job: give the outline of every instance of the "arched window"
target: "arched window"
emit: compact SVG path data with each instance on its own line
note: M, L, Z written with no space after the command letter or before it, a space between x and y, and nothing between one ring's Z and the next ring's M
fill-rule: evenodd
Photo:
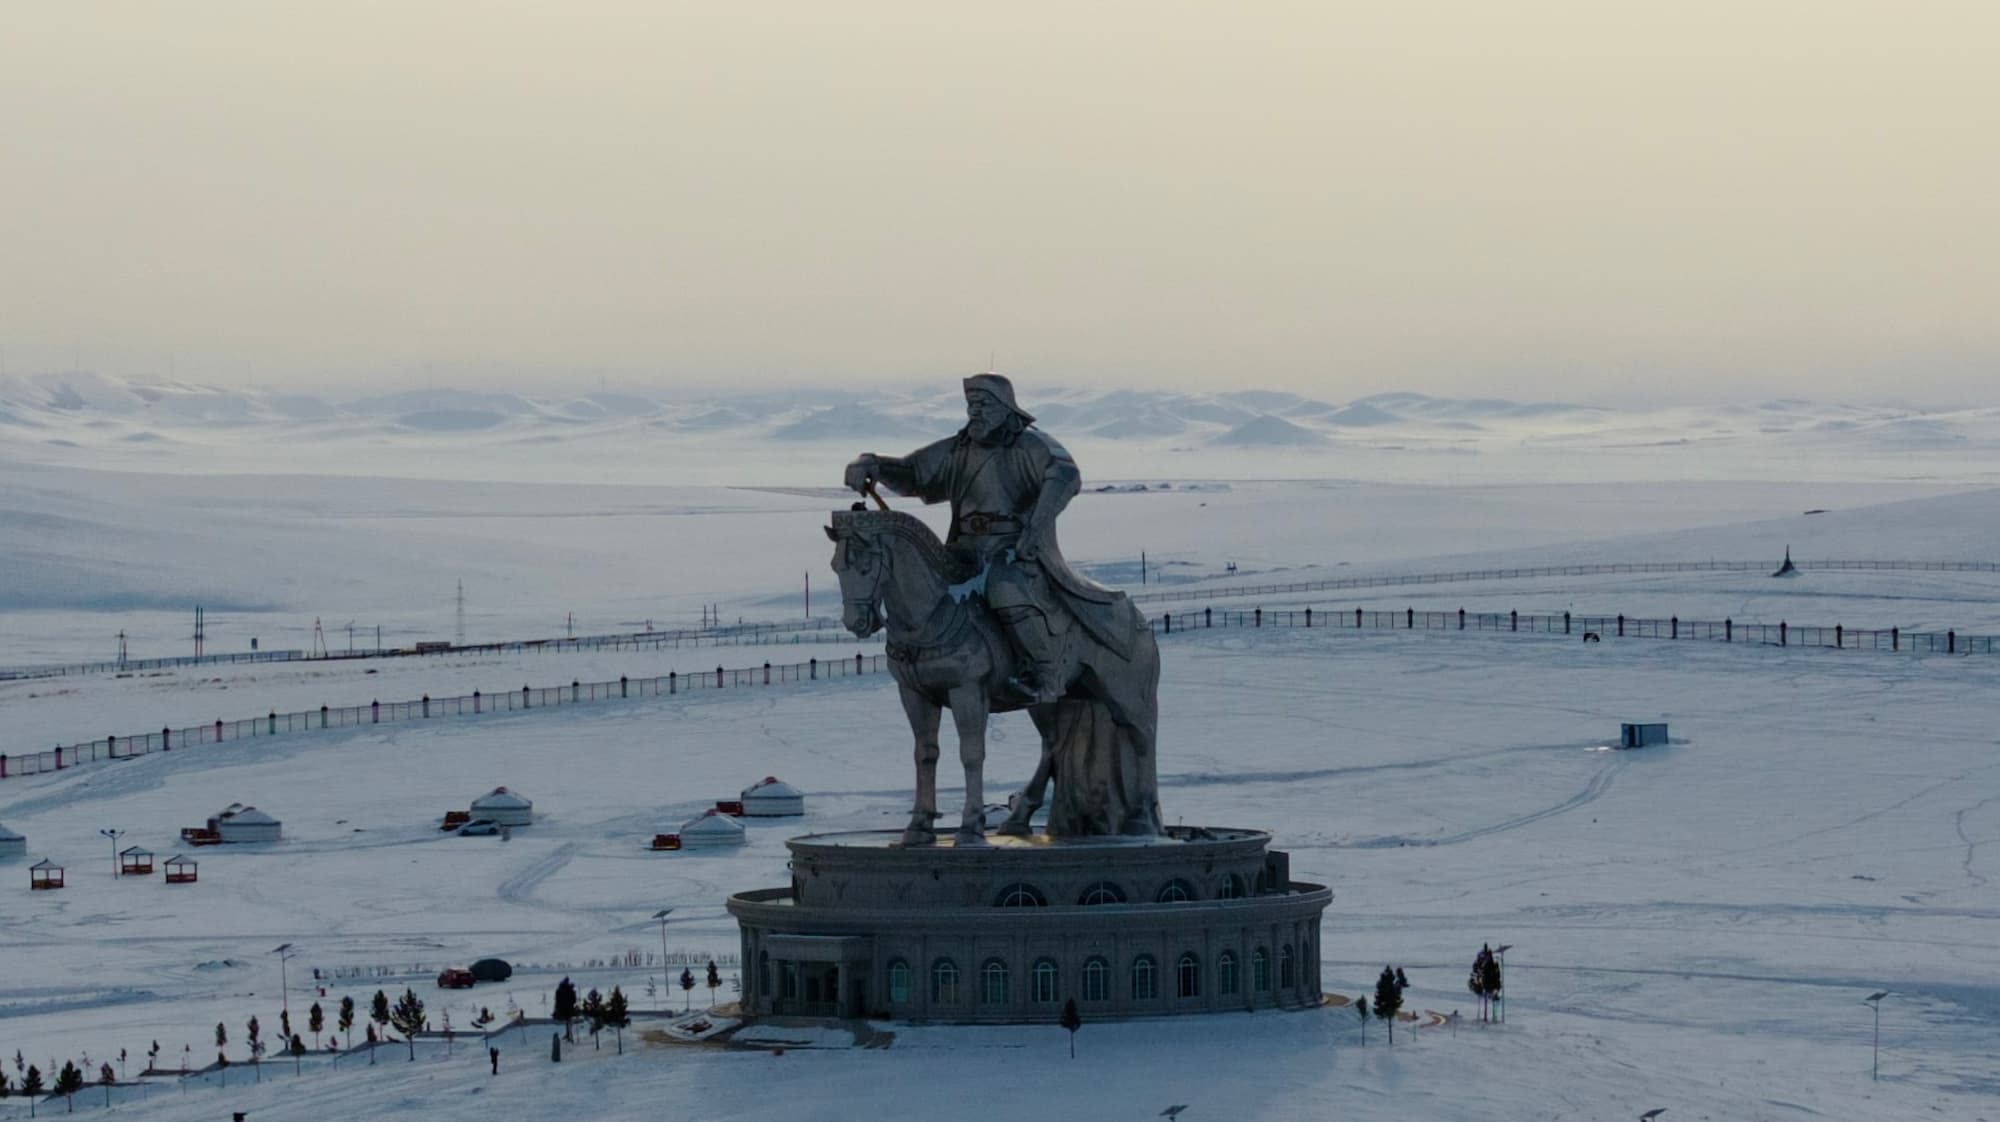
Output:
M981 1003L987 1005L1006 1005L1009 1001L1009 972L1005 963L997 957L986 961L981 969Z
M768 998L774 993L773 978L770 961L769 952L759 952L759 975L762 995Z
M934 962L931 968L930 995L930 1003L934 1005L956 1005L958 1001L959 971L955 964L949 958L940 958Z
M1176 878L1163 885L1156 896L1156 903L1170 903L1192 901L1195 897L1192 886L1183 880Z
M1245 881L1239 874L1223 874L1218 883L1217 890L1217 899L1238 899L1246 896Z
M1040 1004L1052 1004L1058 1000L1059 988L1059 969L1053 960L1045 958L1036 962L1032 969L1031 980L1031 997L1034 1002Z
M1268 992L1271 988L1271 977L1269 957L1265 949L1259 946L1252 953L1252 984L1255 992Z
M1296 984L1296 969L1295 958L1292 947L1288 944L1281 947L1279 958L1279 983L1281 988L1293 988Z
M1157 966L1150 955L1139 955L1132 964L1132 999L1137 1000L1150 1000L1157 997Z
M1237 959L1232 950L1223 950L1218 957L1217 966L1217 976L1219 993L1224 996L1234 995L1238 992Z
M1047 902L1043 894L1031 885L1024 883L1015 883L1002 890L995 900L995 907L1039 907L1046 906Z
M891 960L888 966L888 997L890 1002L898 1004L909 1002L910 994L911 973L907 962L899 958Z
M1109 998L1109 966L1106 959L1093 956L1086 961L1083 972L1083 996L1085 1001L1103 1001Z
M782 989L781 996L787 999L796 999L799 995L799 972L797 963L792 961L782 961L780 966L782 981Z
M1184 952L1177 963L1177 995L1182 998L1198 997L1200 995L1199 960L1192 952Z
M1126 895L1117 885L1107 881L1097 881L1090 886L1080 895L1079 904L1084 906L1111 904L1121 904L1126 902Z
M1269 868L1259 870L1255 877L1253 888L1253 895L1264 895L1273 892L1273 882Z

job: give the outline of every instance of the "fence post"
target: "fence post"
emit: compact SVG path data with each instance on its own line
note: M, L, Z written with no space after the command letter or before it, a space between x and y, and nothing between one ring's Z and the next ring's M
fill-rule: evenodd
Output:
M1465 609L1461 608L1458 611L1458 630L1465 630L1465 622L1466 614Z
M1171 634L1172 625L1170 612L1167 612L1162 615L1164 633Z
M725 672L724 667L719 664L716 670L716 684L717 688L723 688L724 682L724 676Z
M1363 625L1363 610L1358 607L1355 610L1355 627L1359 630Z
M378 699L371 702L371 723L379 723L379 716L380 704Z
M1518 631L1518 610L1510 610L1510 631Z
M856 675L861 674L865 672L864 659L861 652L857 652L855 657Z
M107 748L109 756L115 760L116 758L116 742L117 738L115 735L107 736ZM4 771L0 771L0 776L4 776Z
M1788 645L1787 623L1781 619L1779 626L1780 645L1783 647Z
M1254 627L1261 628L1261 623L1262 611L1260 606L1254 610Z
M1835 628L1836 634L1836 648L1844 648L1844 629L1843 625L1837 623Z
M1678 639L1678 619L1677 615L1670 618L1670 639Z
M1899 627L1892 626L1891 632L1892 642L1892 652L1899 651Z
M572 703L580 701L580 680L573 678L572 687Z
M816 680L817 676L817 660L815 655L809 659L809 680Z
M531 694L530 687L525 683L522 691L523 697L522 709L526 709L531 708Z
M162 751L170 751L171 747L170 738L170 728L163 727L161 736L162 738Z
M474 701L474 711L477 716L481 711L481 704L482 696L480 691L475 690L472 696Z
M322 729L328 728L328 721L329 707L323 703L320 710L321 722ZM475 713L478 707L475 704Z
M1564 634L1567 635L1571 633L1571 613L1566 610L1563 616L1564 628Z
M668 676L669 682L669 691L670 695L674 694L677 690L677 673L671 670Z
M1947 648L1948 653L1955 653L1955 630L1948 630L1947 635L1947 639L1948 643Z
M1725 642L1733 642L1733 619L1725 618Z
M1305 625L1308 630L1312 627L1312 609L1309 605L1305 610Z
M62 748L59 744L54 750L55 770L59 771L63 769L62 756Z
M1204 608L1204 628L1212 628L1212 606Z
M771 665L767 660L763 665L763 685L767 686L770 685L770 677Z
M0 753L0 779L7 778L7 757L4 753Z
M268 713L268 735L276 735L276 715L274 709ZM220 732L218 729L218 741L220 741Z
M1413 608L1406 608L1406 629L1413 629L1414 625L1414 612Z
M628 680L626 676L622 675L619 681L620 687L620 699L628 697Z

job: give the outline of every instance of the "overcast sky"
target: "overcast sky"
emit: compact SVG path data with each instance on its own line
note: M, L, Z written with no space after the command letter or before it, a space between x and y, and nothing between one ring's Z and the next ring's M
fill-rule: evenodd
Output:
M514 386L935 381L988 363L1037 383L1290 388L1338 397L1392 389L1623 401L1782 394L1992 401L2000 355L2000 3L1459 0L1295 4L847 2L589 3L92 3L9 4L0 38L0 342L9 374L68 367L325 390L407 381Z

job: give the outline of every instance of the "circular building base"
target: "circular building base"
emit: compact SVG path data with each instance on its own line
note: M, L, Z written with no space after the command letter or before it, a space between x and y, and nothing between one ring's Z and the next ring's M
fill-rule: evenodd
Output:
M1320 995L1318 928L1331 890L1290 880L1288 855L1268 848L1269 834L1247 829L1175 827L1158 837L989 837L985 845L904 847L895 831L807 835L790 840L792 885L735 894L727 903L741 930L745 985L742 1004L752 1014L885 1017L948 1022L1053 1021L1072 998L1084 1019L1316 1006Z

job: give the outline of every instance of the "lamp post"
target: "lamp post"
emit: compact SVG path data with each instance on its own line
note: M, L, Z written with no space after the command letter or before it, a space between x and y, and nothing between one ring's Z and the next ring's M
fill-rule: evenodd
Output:
M1878 991L1863 1000L1870 1005L1874 1015L1873 1049L1871 1081L1879 1081L1879 1020L1881 1000L1887 996L1890 991Z
M1501 1000L1500 1006L1501 1022L1505 1023L1507 1002L1504 975L1504 955L1513 945L1504 943L1495 949L1495 954L1498 966L1501 984L1500 988Z
M288 1019L288 984L286 966L289 957L291 957L293 944L288 942L277 947L270 953L276 954L280 957L281 969L281 1010Z
M113 854L113 860L114 878L120 875L120 870L118 852L118 839L124 835L126 831L112 828L101 828L98 832L110 840Z
M658 1000L659 1010L663 1011L664 996L667 989L667 928L668 918L673 911L674 907L667 907L655 913L652 917L660 922L662 942L661 975L662 983Z

